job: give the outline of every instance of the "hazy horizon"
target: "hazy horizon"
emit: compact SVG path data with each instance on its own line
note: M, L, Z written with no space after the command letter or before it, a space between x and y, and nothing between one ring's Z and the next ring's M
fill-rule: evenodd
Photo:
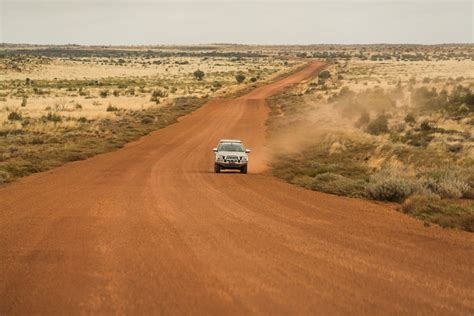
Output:
M468 44L473 42L473 1L436 2L420 1L338 1L334 2L314 1L289 2L285 1L199 1L195 2L179 1L94 1L58 0L54 1L0 0L0 43L106 45L171 45L225 43L273 45L350 44L435 44L458 43Z

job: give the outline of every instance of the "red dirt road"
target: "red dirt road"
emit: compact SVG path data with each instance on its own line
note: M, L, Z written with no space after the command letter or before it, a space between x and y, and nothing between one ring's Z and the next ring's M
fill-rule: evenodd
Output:
M315 62L302 71L278 82L258 89L239 99L212 101L179 122L128 145L123 149L25 178L0 188L0 314L76 314L80 313L171 314L307 314L311 313L324 314L474 314L474 234L434 227L426 228L418 221L397 212L385 205L313 192L289 185L262 173L265 157L263 145L268 108L264 98L307 77L321 66ZM212 149L220 138L241 138L253 150L248 175L233 173L213 174Z

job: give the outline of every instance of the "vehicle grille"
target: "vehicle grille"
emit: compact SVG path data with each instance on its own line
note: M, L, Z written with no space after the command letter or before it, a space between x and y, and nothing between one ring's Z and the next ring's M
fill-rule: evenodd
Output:
M240 160L239 159L238 156L235 156L229 155L226 157L226 161L232 162L236 162Z

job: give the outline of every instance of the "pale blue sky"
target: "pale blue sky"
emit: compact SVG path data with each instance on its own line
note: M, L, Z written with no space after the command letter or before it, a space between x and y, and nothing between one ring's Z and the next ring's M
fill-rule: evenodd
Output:
M107 0L95 1L86 0L0 0L0 43L63 44L67 43L82 44L184 44L217 43L280 44L308 44L331 43L349 44L388 43L473 43L473 1L424 1L360 1L356 0L334 1L291 1L253 0L239 1L224 0L216 1L181 1L145 0L141 1L123 0L119 1Z

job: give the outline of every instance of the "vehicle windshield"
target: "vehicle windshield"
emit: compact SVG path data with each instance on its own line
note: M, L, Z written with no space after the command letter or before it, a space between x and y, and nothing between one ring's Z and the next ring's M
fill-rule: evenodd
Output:
M219 145L218 150L219 151L238 152L245 152L245 148L240 144L238 143L223 143Z

